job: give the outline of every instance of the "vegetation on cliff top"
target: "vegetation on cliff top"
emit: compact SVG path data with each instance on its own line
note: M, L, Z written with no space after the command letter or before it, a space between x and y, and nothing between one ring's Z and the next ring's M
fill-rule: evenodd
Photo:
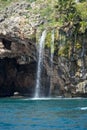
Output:
M66 56L70 57L71 49L73 54L73 50L81 48L82 44L82 40L79 40L78 35L85 35L85 34L87 31L87 1L85 0L79 0L79 2L77 2L74 0L38 0L23 0L25 1L19 0L0 0L0 9L1 11L5 8L9 6L11 6L12 3L19 2L24 2L32 3L31 7L33 8L29 7L25 9L27 10L35 15L41 14L40 15L42 20L41 24L38 25L38 28L41 30L45 29L45 28L49 30L50 29L55 29L55 27L58 31L59 28L59 32L57 31L55 32L55 47L58 42L58 46L57 49L55 48L55 50L59 50L58 51L58 55ZM50 34L51 36L50 32L47 36L46 44L48 48L49 47L51 42L50 41ZM28 13L25 14L27 20L28 18L29 20L29 16L30 17ZM34 24L36 21L36 19L33 19ZM61 35L61 39L60 37L59 35ZM60 44L61 42L62 46ZM66 38L66 42L65 40Z
M29 8L29 11L31 11L36 14L40 13L40 15L44 18L45 18L46 21L44 26L49 27L55 27L60 26L58 27L66 25L68 23L73 24L77 24L78 22L80 26L79 31L80 31L84 32L87 27L87 4L86 0L79 0L78 4L77 2L76 4L75 0L52 0L54 1L50 0L45 0L47 1L41 0L23 0L30 3L35 3L35 5L34 9ZM18 0L0 0L0 10L1 10L6 7L12 4L12 3L19 2L24 2L21 0L22 1ZM40 26L43 27L43 25Z

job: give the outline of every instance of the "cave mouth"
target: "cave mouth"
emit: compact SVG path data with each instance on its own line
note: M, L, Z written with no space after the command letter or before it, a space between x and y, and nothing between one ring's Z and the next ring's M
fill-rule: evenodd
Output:
M7 97L14 96L15 91L16 92L20 94L18 95L32 97L35 87L36 69L36 62L33 62L29 64L23 64L21 65L17 63L17 58L10 58L4 57L6 58L0 59L0 97Z
M11 41L4 38L3 37L2 42L3 44L6 49L11 50Z
M35 57L36 51L34 55L32 53L30 56L25 53L25 48L23 48L19 47L19 45L15 43L17 45L18 45L17 51L21 50L21 54L17 52L13 52L17 55L12 55L11 57L11 52L9 56L7 52L4 58L0 58L0 97L7 97L14 96L16 94L22 96L33 97L35 92L36 81L37 75L37 62ZM50 82L48 77L46 68L44 67L42 67L41 81L41 92L44 97L47 97L49 94L49 87ZM1 49L8 50L10 50L12 53L12 43L14 43L10 40L5 38L1 38L0 41L0 45ZM34 51L33 49L30 53L33 51ZM21 47L21 44L20 45Z
M11 58L2 58L4 59L0 59L0 82L1 80L0 85L0 97L12 96L15 90L14 84L14 80L13 82L14 78L14 76L16 65L17 67L16 60L15 58L9 59Z

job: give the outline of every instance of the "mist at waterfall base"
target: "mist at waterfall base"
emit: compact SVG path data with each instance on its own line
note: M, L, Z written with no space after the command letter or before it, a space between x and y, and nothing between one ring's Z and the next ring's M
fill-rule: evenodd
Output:
M87 99L59 99L43 100L39 100L21 99L13 99L3 98L5 99L0 99L0 130L87 130Z

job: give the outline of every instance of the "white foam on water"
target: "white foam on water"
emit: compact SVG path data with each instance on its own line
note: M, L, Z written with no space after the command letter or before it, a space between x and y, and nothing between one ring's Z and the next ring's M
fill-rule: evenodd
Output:
M60 96L58 97L47 97L35 98L26 98L21 100L81 100L85 98L79 98L81 97L75 98L64 98Z
M42 98L27 98L22 100L58 100L63 98L56 98L46 97L48 98L44 97L40 97Z
M82 107L79 109L83 110L87 110L87 107Z

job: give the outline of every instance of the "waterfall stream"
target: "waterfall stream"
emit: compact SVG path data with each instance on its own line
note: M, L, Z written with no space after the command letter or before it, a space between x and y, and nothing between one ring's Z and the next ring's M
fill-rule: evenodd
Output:
M50 92L49 92L51 95L52 88L52 84L53 72L53 63L54 51L54 30L52 30L51 39L52 39L51 44L51 69L50 73L51 71L50 76Z
M83 35L82 49L81 55L82 67L82 77L85 73L85 62L84 58L85 52L85 43L84 39L85 39Z
M43 60L44 46L44 44L46 36L46 31L45 29L42 33L42 35L40 39L39 46L39 51L38 49L39 53L38 58L37 73L36 82L35 93L34 98L39 98L40 96L40 85L41 75L41 71Z
M52 30L52 36L51 49L51 69L53 65L53 63L54 51L54 30Z

